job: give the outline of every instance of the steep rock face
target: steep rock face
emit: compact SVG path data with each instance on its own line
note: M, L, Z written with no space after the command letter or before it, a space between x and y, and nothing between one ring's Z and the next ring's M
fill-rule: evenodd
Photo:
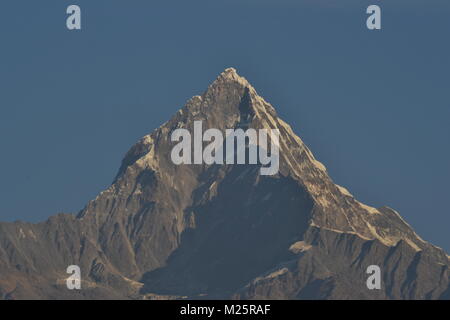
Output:
M335 185L322 164L317 161L303 142L246 80L231 68L226 70L211 84L203 95L194 97L166 123L136 143L126 155L112 185L93 200L76 216L60 214L41 224L0 223L0 298L207 298L342 299L428 299L449 298L449 258L442 250L422 240L396 212L389 208L374 209L358 202L345 188ZM258 165L173 165L170 156L172 147L171 134L177 128L193 129L194 121L203 120L203 129L216 128L222 131L232 128L278 129L280 133L280 171L275 176L261 176ZM83 279L82 290L69 291L65 286L66 267L73 264L81 266ZM371 264L380 265L383 285L381 290L368 290L366 286L366 268Z

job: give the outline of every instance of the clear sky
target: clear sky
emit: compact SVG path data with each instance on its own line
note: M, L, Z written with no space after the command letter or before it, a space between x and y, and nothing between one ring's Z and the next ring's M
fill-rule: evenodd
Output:
M328 169L335 182L346 187L361 201L373 206L387 205L399 211L423 238L450 251L449 225L450 137L450 2L446 0L398 0L394 1L362 0L216 0L212 1L76 0L1 0L0 5L0 221L40 221L57 212L76 212L112 182L124 154L135 141L167 120L192 96L203 92L211 81L226 67L234 67L251 82L261 95L274 105L281 117L288 121ZM382 9L382 31L368 31L365 25L366 9L369 4L379 4ZM82 31L67 31L65 10L72 3L82 8Z

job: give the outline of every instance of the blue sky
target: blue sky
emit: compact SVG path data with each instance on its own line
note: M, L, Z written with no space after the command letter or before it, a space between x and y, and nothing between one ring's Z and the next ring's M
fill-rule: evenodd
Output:
M449 92L450 56L450 2L438 0L425 1L301 0L186 1L64 0L2 0L0 4L0 165L2 172L0 183L0 221L40 221L57 212L76 212L110 184L118 169L123 155L135 141L167 120L193 95L200 94L223 69L231 66L250 81L262 96L275 106L280 116L287 120L327 168L335 182L346 187L361 201L373 206L387 205L395 209L427 240L450 251L450 213L448 207L450 172L449 124L450 112ZM368 31L365 26L365 10L369 4L379 4L382 9L382 31ZM82 9L82 30L74 32L65 29L66 7L77 3Z

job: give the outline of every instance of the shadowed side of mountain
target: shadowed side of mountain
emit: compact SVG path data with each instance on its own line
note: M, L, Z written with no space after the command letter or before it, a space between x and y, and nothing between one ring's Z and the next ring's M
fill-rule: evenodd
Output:
M259 167L242 166L224 170L214 168L210 171L219 171L213 175L224 176L223 179L209 179L205 186L195 191L194 195L195 203L186 210L186 217L189 221L190 227L183 232L179 247L169 258L166 266L146 274L142 281L146 284L142 292L155 292L163 294L175 294L185 296L198 296L206 294L222 298L236 290L265 270L272 268L293 255L286 249L300 238L307 227L313 203L308 194L294 180L284 177L273 178L258 176Z

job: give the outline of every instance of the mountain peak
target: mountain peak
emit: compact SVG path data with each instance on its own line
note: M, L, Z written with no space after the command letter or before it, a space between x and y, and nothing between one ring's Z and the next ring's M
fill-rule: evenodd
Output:
M19 223L0 223L0 298L144 298L188 297L262 299L314 298L325 299L436 299L450 294L449 259L445 252L422 240L397 212L388 208L375 209L361 203L346 189L335 184L324 167L292 129L234 68L226 68L201 96L195 96L168 121L135 144L126 155L114 183L85 206L78 216L58 215L39 225ZM212 128L224 132L229 129L279 129L279 173L272 176L261 175L258 166L249 163L175 164L170 157L176 142L170 138L175 129L187 129L195 145L195 121L202 121L201 131ZM61 277L68 265L79 265L89 286L82 290L67 290ZM377 264L387 276L381 290L367 290L365 278L367 266Z
M243 77L238 74L236 69L232 67L230 67L225 69L222 73L220 73L216 80L212 83L215 84L220 83L235 82L241 84L242 86L252 88L252 87L248 81Z
M225 77L230 77L232 78L237 77L241 77L238 74L236 69L232 67L228 67L230 68L227 68L220 74Z

